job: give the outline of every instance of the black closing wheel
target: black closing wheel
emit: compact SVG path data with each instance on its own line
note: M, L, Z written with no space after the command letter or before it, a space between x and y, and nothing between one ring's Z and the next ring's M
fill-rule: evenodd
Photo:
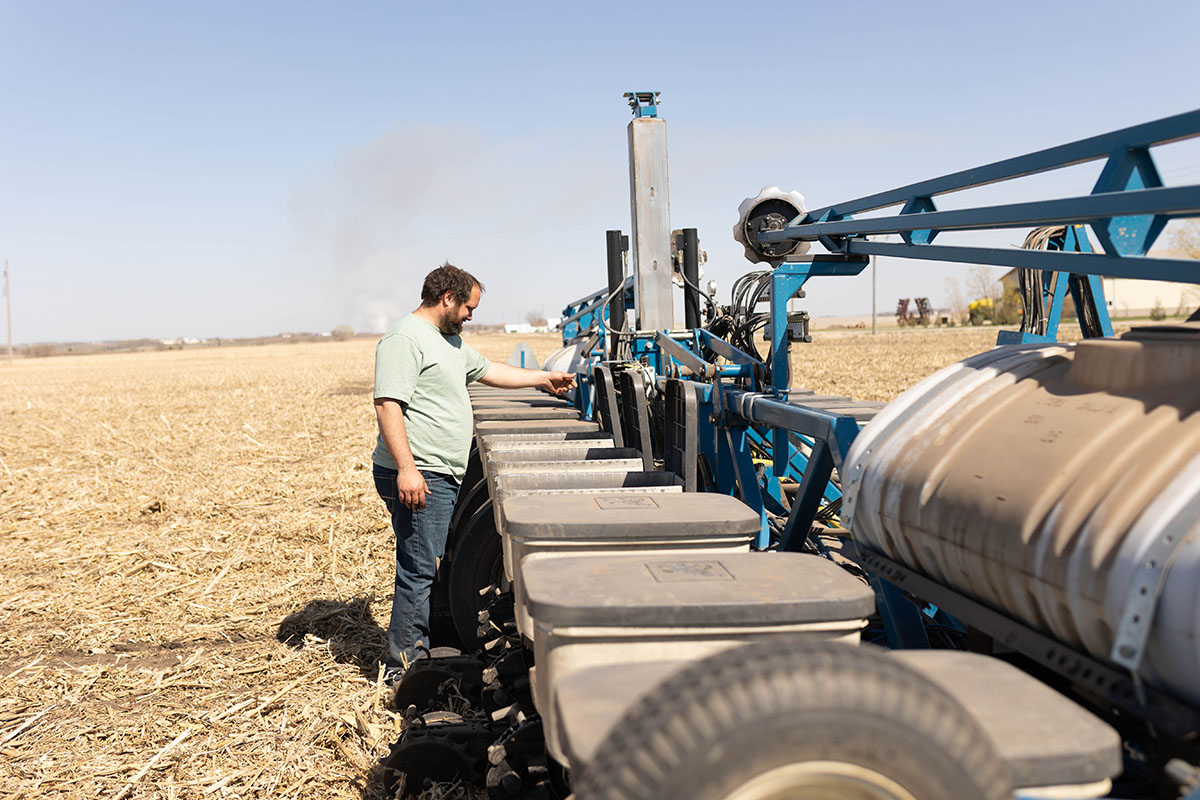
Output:
M475 485L469 485L464 483L454 510L450 524L451 536L464 523L469 520L478 509L482 505L489 500L488 486L486 480L480 479Z
M999 800L1013 796L1009 777L985 733L951 697L875 647L791 641L747 646L706 659L669 678L629 711L573 783L578 800L980 800Z
M478 613L493 599L481 593L490 586L499 585L504 578L502 544L495 526L492 504L490 500L483 503L461 527L451 554L448 581L448 596L452 620L466 651L474 650L480 643Z

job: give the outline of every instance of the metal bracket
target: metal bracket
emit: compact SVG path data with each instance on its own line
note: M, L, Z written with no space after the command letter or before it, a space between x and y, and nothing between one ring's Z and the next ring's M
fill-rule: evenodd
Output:
M657 108L660 91L634 91L624 93L624 98L626 98L635 118L650 117L657 117Z
M712 364L704 360L673 339L666 333L662 331L656 331L654 335L655 342L663 353L690 370L695 376L705 379L712 379L717 373L717 368Z
M764 372L765 368L763 363L719 337L704 329L697 329L696 333L699 337L702 344L707 347L721 357L733 363L747 368L756 382L760 380Z
M1168 524L1161 530L1144 555L1134 575L1110 655L1111 660L1136 674L1144 657L1147 641L1152 629L1157 602L1166 578L1167 568L1190 531L1200 524L1200 494L1193 497L1177 511ZM1138 529L1140 518L1133 529Z
M937 211L936 205L930 196L916 195L906 201L900 213L900 215L925 213ZM929 245L940 231L934 229L916 230L904 231L900 233L901 238L908 244Z
M1109 157L1093 190L1093 194L1130 192L1150 188L1161 188L1163 183L1149 148L1144 146L1117 146ZM1090 222L1106 253L1141 256L1145 255L1167 223L1168 217L1160 214L1107 216Z
M787 399L790 382L790 372L788 367L787 302L800 291L811 277L840 276L852 276L861 273L870 262L866 257L814 254L785 262L779 265L771 275L770 305L771 319L769 329L772 388L779 399Z
M661 352L690 370L695 377L705 380L711 380L718 376L730 378L754 378L757 373L754 364L715 365L703 359L672 338L669 334L663 331L655 331L654 340ZM665 371L669 364L663 363Z

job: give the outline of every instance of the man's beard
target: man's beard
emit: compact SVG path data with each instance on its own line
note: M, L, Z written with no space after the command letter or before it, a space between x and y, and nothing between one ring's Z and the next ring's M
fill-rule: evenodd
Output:
M439 319L438 326L439 330L445 335L449 336L460 335L463 328L464 322L460 320L455 319L456 311L448 311Z

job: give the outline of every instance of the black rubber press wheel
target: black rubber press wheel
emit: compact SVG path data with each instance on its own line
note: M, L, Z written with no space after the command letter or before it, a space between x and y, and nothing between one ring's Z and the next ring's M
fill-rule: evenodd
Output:
M475 484L469 486L464 483L452 516L450 530L455 531L469 520L480 507L489 500L488 486L486 481L482 479Z
M665 681L626 715L573 783L578 800L962 800L1000 800L1013 796L1008 773L983 731L954 700L914 672L871 646L777 642L739 648L702 661Z
M491 601L491 597L482 595L482 591L493 585L498 585L504 577L502 543L495 526L492 503L489 499L461 527L451 556L447 592L453 622L467 652L475 650L481 643L478 633L478 613Z

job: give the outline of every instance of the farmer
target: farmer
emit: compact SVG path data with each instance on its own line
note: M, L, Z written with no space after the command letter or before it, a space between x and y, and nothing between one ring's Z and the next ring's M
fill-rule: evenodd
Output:
M483 287L471 274L447 263L427 274L421 292L422 305L387 331L376 347L374 397L379 433L373 456L375 486L390 512L396 539L395 591L388 632L388 652L384 664L384 680L393 684L429 641L430 593L438 559L444 554L452 510L466 467L473 430L472 412L466 385L474 381L501 388L541 387L560 395L575 384L570 373L523 369L484 358L458 335L479 304Z

